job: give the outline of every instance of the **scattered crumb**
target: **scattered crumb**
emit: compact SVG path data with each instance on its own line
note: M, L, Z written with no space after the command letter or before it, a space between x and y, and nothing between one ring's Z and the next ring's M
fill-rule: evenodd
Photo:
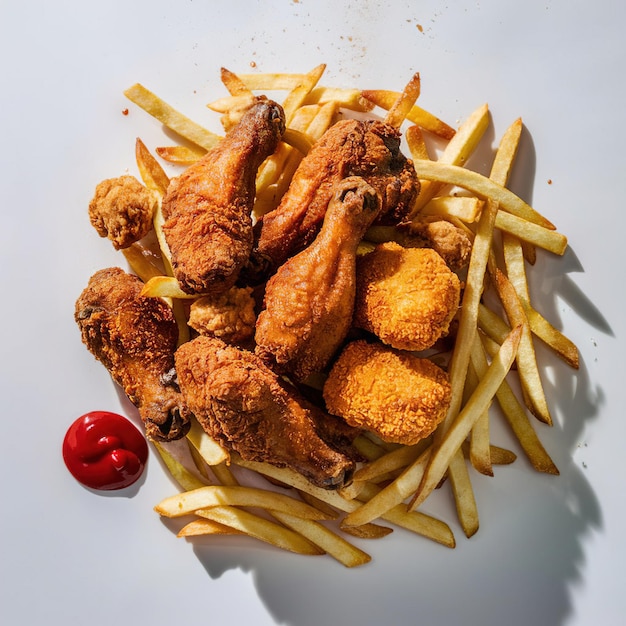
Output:
M547 180L548 185L552 185L552 181L553 183L552 179L548 179L548 182Z
M129 114L129 110L130 109L126 108L122 110L122 114L125 116L127 116Z
M424 31L424 29L422 25L421 24L417 24L417 29L421 32L419 33L423 33Z

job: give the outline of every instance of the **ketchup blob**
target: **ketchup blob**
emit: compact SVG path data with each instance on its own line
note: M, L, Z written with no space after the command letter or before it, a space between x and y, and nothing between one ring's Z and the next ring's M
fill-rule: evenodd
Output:
M83 485L98 490L114 490L126 487L134 483L142 475L148 456L148 446L144 435L126 418L118 414L102 411L92 411L78 418L70 427L65 436L62 449L64 461L72 476Z

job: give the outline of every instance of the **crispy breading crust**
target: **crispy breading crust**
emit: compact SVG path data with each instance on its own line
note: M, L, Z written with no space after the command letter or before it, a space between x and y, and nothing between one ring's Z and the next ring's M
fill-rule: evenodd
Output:
M412 353L395 350L378 343L370 343L364 340L356 340L347 345L334 365L324 386L323 394L328 412L343 418L352 426L372 431L385 441L411 445L430 435L445 416L450 404L451 389L447 373L429 360L418 357Z
M460 300L460 281L436 252L430 249L404 248L393 241L376 246L374 251L359 258L357 268L357 289L355 307L355 325L375 334L385 343L397 349L420 351L432 347L436 341L447 334L450 324L458 309Z

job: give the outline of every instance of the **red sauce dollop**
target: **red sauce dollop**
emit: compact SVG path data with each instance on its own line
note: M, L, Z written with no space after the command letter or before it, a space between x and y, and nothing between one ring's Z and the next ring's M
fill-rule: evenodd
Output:
M126 487L134 483L142 475L148 456L148 446L144 435L126 418L118 414L102 411L92 411L78 418L68 429L63 442L63 458L70 473L82 484L93 489L102 490L114 490Z

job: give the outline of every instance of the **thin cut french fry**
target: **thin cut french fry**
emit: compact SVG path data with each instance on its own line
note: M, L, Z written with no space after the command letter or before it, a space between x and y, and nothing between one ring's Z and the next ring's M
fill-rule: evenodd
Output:
M155 152L164 160L174 164L187 166L196 163L206 152L201 150L197 150L184 146L179 145L175 146L163 146L155 148Z
M135 153L137 165L142 179L147 188L153 190L161 196L164 196L169 185L169 178L160 165L149 151L141 139L137 138L135 146Z
M233 455L233 462L241 466L308 493L342 511L348 512L353 511L360 506L359 502L344 499L336 492L322 489L313 485L298 473L287 468L278 468L267 463L246 461L237 455ZM382 519L423 536L451 548L455 546L454 536L448 525L442 521L418 511L407 513L405 505L392 508L383 515ZM359 498L369 498L374 496L378 490L374 485L369 483L364 486Z
M203 148L209 150L219 143L221 137L196 123L176 110L153 93L140 84L135 84L124 92L125 96L159 121L182 137Z
M526 456L537 471L558 475L559 471L542 444L528 417L524 408L515 395L508 382L504 381L496 393L496 397L505 418L512 430ZM478 352L473 355L479 358L475 363L477 369L481 374L485 372L488 366L486 357ZM487 345L486 337L483 336L483 343L491 355L495 354L497 348L490 349Z
M488 106L484 104L476 109L462 124L447 145L436 163L463 166L476 148L480 140L488 128L490 119ZM413 215L420 211L431 199L440 194L441 190L445 187L445 183L427 180L422 180L420 193L414 205Z
M519 326L513 329L498 351L470 399L459 413L453 424L450 426L432 454L426 471L410 505L411 510L417 508L436 487L448 469L453 456L458 452L476 420L492 401L498 389L511 368L516 356L523 329Z
M517 357L518 373L524 390L528 399L529 408L536 417L551 426L552 420L540 376L530 327L521 302L511 283L500 270L496 270L495 277L495 284L511 326L520 326L522 330L522 335Z
M152 442L171 475L182 488L186 490L191 490L207 486L200 479L192 473L181 463L162 445L157 442Z
M220 465L229 459L228 453L211 437L207 434L197 420L194 418L190 420L190 429L187 434L187 438L192 445L196 448L206 463L211 467Z
M216 506L226 505L231 506L257 507L272 511L283 511L302 518L318 520L329 519L326 515L317 509L301 501L277 492L250 487L240 486L207 485L166 498L156 505L155 509L160 515L168 517L178 517L203 510Z
M209 535L239 535L246 534L241 531L221 523L208 519L196 519L186 525L177 532L177 537L189 537Z
M383 121L397 129L401 127L412 108L420 93L421 86L419 73L415 73L407 84L402 92L389 110Z
M142 288L141 295L148 297L158 297L184 299L196 299L199 294L188 294L182 290L176 278L169 276L158 275L149 279Z
M313 520L300 518L283 512L273 512L274 517L293 531L297 532L348 568L363 565L371 561L371 556L358 548L325 526Z
M220 70L220 77L222 82L231 95L235 96L240 95L248 95L252 93L252 91L238 75L226 68L222 67Z
M488 178L478 173L456 165L445 164L440 161L416 160L414 164L418 177L439 183L455 185L471 191L482 198L491 200L498 203L501 209L545 228L554 229L554 225L524 201L508 189L495 183Z
M416 105L414 105L407 114L406 118L426 130L444 139L452 139L455 135L455 130L447 124L431 113ZM387 90L363 90L362 96L376 105L384 109L389 110L397 100L401 94L398 92Z
M263 541L280 548L300 554L315 555L323 554L323 550L305 538L300 534L267 519L258 516L239 508L227 506L217 506L200 511L202 516L240 531L247 535Z

